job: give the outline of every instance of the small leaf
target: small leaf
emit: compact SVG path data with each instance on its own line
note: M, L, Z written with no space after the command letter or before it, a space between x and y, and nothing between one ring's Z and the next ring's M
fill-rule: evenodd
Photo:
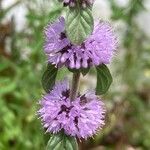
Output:
M103 65L100 65L96 67L97 73L97 79L96 94L98 95L105 94L108 90L112 82L112 77L110 72L106 65L102 64Z
M58 69L53 65L52 64L48 64L47 68L42 77L42 85L45 91L48 92L50 91L55 83L55 81L57 74Z
M92 11L92 6L87 7L83 9L79 4L78 6L74 8L70 8L68 14L67 13L66 28L67 34L72 43L77 44L81 44L87 37L89 35L92 33L94 21L93 20L92 13L91 9Z
M68 136L61 132L60 133L52 135L49 140L47 145L46 150L78 150L78 147L76 139L73 137Z

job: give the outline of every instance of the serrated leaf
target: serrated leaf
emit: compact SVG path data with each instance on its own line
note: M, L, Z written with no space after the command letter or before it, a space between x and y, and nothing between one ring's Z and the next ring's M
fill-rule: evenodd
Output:
M92 7L90 7L90 6L83 9L79 4L78 6L74 8L70 8L68 14L67 13L66 27L67 35L72 43L77 44L81 44L87 37L89 35L92 33L94 21L93 22L92 11Z
M55 83L56 78L58 70L54 65L50 64L48 64L47 68L42 77L42 85L45 91L48 92L50 91Z
M112 82L112 77L110 72L106 65L102 64L103 65L100 65L96 67L97 73L97 79L96 94L98 95L105 94L108 90Z
M68 136L61 132L60 133L52 135L49 140L47 145L46 150L78 150L78 147L76 139L73 137Z

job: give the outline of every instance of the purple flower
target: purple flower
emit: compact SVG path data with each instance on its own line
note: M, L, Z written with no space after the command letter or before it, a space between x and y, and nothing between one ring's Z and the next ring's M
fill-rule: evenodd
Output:
M44 96L42 100L40 102L41 107L39 111L38 112L41 119L43 123L44 128L48 130L45 132L56 133L62 130L68 135L69 135L80 138L85 138L85 139L92 136L100 129L104 126L105 107L104 106L103 102L98 99L94 93L95 92L88 92L82 96L80 95L73 101L72 102L69 98L69 94L70 92L68 86L67 81L63 81L56 84L52 91L48 94Z
M65 32L64 34L65 26L64 18L61 17L60 19L53 24L50 24L45 28L44 33L46 38L45 39L45 44L44 49L47 54L52 54L53 52L56 53L60 51L68 45L70 44L70 42L66 37Z
M96 65L96 66L102 64L102 63L107 64L109 64L116 48L117 43L116 38L113 32L111 27L108 23L102 22L95 24L95 26L92 34L80 45L75 45L70 42L66 35L65 30L65 22L64 18L61 17L58 21L52 24L47 26L44 33L45 33L45 39L46 41L44 47L45 53L47 54L48 58L48 62L56 65L56 67L60 67L64 65L69 68L73 68L77 69L81 68L85 68Z

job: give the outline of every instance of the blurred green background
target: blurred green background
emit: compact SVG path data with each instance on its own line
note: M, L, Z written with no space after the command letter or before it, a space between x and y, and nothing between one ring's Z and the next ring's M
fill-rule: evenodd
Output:
M0 0L0 117L0 150L44 150L48 139L49 135L44 133L40 122L36 114L36 111L38 107L37 103L44 91L41 84L41 77L46 65L46 59L43 50L43 28L49 21L53 21L61 14L65 12L64 8L55 0ZM101 19L109 20L115 28L115 31L118 37L119 46L112 63L110 67L114 81L106 95L103 96L107 109L107 115L105 128L93 138L92 138L85 142L80 143L80 149L85 150L150 150L150 27L150 0L96 0L93 10L94 19ZM81 90L84 91L87 89L94 88L96 79L95 72L91 70L90 74L81 79ZM62 73L57 77L60 79L66 76L66 70L62 69Z

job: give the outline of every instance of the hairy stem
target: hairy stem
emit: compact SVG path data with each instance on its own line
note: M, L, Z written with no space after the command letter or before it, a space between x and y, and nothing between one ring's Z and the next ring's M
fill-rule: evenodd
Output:
M78 93L79 84L80 80L80 72L75 72L77 73L73 73L73 77L72 82L70 94L70 99L73 101L76 97Z

